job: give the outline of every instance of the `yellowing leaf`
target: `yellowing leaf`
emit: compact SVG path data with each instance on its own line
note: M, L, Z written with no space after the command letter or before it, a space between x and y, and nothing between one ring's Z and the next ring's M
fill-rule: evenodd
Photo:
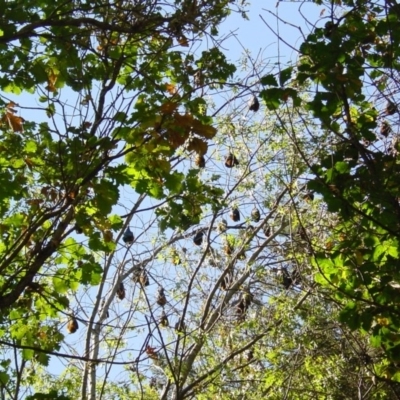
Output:
M177 92L176 86L173 84L166 84L166 89L171 95L175 95Z
M391 323L390 322L388 318L380 317L376 319L378 320L377 321L379 325L383 326L387 326Z
M55 92L56 90L55 84L57 80L58 76L59 75L56 75L52 69L49 70L48 79L48 86L45 88L50 92Z

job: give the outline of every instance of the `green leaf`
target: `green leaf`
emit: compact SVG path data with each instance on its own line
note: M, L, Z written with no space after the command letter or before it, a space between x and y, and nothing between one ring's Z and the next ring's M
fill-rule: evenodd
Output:
M346 162L336 162L335 164L335 168L339 173L344 174L350 172L350 167L348 163Z
M63 294L67 292L70 287L68 282L65 278L65 274L66 270L63 268L59 268L57 276L53 276L53 284L54 288L58 293Z
M270 75L266 75L261 78L260 81L261 84L267 86L273 86L277 87L278 85L278 83L274 75L272 74L268 74Z
M35 141L30 140L26 142L25 147L25 151L28 153L36 153L37 149L37 145Z
M0 382L2 386L3 386L7 385L8 381L9 383L10 377L6 372L0 371Z
M291 77L293 71L293 67L288 67L280 72L279 77L280 86L283 87L285 84Z
M25 358L23 359L28 361L33 359L34 355L34 350L30 349L23 349L22 352L22 357Z

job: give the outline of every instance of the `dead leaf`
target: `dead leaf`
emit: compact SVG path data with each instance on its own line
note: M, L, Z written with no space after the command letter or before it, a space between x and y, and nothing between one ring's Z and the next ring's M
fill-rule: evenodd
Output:
M34 207L37 207L45 201L42 199L29 199L31 200L27 200L27 204L28 204Z
M190 151L194 151L201 156L204 156L207 152L208 148L208 144L203 140L199 138L193 137L195 138L192 138L188 146L188 150Z
M50 188L49 186L46 186L42 188L40 192L42 195L47 196L48 194L48 192Z
M179 132L175 130L168 130L167 135L168 142L169 142L171 146L175 149L184 144L186 140L188 137L188 133Z
M109 230L105 230L103 233L103 238L106 243L109 242L111 242L113 239L113 233Z
M33 170L34 163L29 158L25 158L24 160L26 164L31 171Z
M194 120L192 115L187 113L184 115L182 115L178 113L174 114L175 123L180 127L183 127L191 129L193 124L193 120Z
M212 126L203 124L198 120L194 120L192 126L193 131L200 136L201 136L207 139L211 139L214 138L217 132L216 128Z
M160 109L163 114L171 114L175 111L178 106L178 104L174 102L168 101L163 104L162 104Z
M157 349L148 345L146 348L146 354L151 358L155 360L159 359L158 358L158 354L154 351Z
M185 47L189 47L189 43L187 38L185 36L181 36L178 40L178 42L181 46Z
M58 195L57 191L53 189L50 192L50 197L53 202L57 200L59 196Z
M3 117L2 118L2 123L4 123L8 125L13 131L14 132L23 132L23 125L24 119L14 114L15 110L11 109L7 109L7 110Z

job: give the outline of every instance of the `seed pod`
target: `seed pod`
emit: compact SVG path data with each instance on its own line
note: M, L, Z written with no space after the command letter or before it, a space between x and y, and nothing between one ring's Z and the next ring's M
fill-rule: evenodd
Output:
M291 286L293 282L291 277L288 272L286 268L285 267L281 269L282 275L282 284L287 291Z
M240 214L238 209L237 208L233 208L235 209L232 209L229 215L232 220L236 222L239 221L240 221Z
M263 228L263 231L266 237L272 236L271 235L271 227L269 225L265 225Z
M229 153L229 154L226 158L225 162L225 166L228 168L231 168L236 165L239 165L239 163L236 157L231 153Z
M74 316L71 316L67 324L67 330L70 334L74 333L78 330L79 326L77 321Z
M336 29L338 26L339 25L332 22L333 21L329 21L325 24L324 35L325 37L329 38Z
M106 243L108 243L112 241L113 239L113 235L111 231L112 230L105 230L103 233L103 238Z
M299 226L297 230L297 235L303 240L307 240L307 233L304 227L303 226Z
M227 229L227 221L224 219L220 219L222 220L218 223L217 227L217 231L220 233L225 232Z
M248 350L246 353L246 359L249 363L254 357L254 354L252 350Z
M249 110L252 111L257 112L259 109L260 105L258 100L256 96L253 95L249 102Z
M195 160L195 164L200 168L204 168L205 166L205 160L204 156L197 154Z
M159 320L159 324L164 327L168 327L169 326L169 322L167 317L164 311L165 310L163 310Z
M226 255L231 255L234 251L234 247L231 243L227 242L225 242L224 247L224 251Z
M246 307L242 301L241 300L237 306L236 305L235 311L237 316L242 316L247 312Z
M207 257L208 262L211 267L218 267L219 258L217 253L215 249L213 249L210 245L209 250Z
M202 244L203 240L204 233L201 231L199 232L194 236L193 241L195 245L200 246Z
M254 226L250 225L248 226L247 226L244 232L245 239L246 238L248 238L252 236L254 232Z
M294 285L299 285L301 282L301 275L298 269L296 267L292 272L290 276L291 276L293 286Z
M129 227L128 227L124 233L122 239L123 240L125 244L132 244L134 240L134 236L132 232Z
M200 69L196 71L193 76L194 78L194 82L195 86L199 87L204 85L204 77L202 72Z
M380 134L384 136L384 137L388 137L388 136L391 132L392 131L391 127L388 122L384 121L381 126L380 129Z
M116 296L121 300L123 300L125 297L125 289L123 283L121 282L118 289L116 293Z
M240 298L244 305L245 305L246 309L249 307L252 301L254 296L253 295L249 290L250 289L246 289L246 290L242 292Z
M142 286L144 287L149 286L150 282L149 284L149 279L147 273L143 271L142 273L141 271L140 277L139 279Z
M259 210L255 207L254 207L251 212L251 217L252 221L257 222L261 221L260 220L260 216L261 218Z
M240 260L245 260L246 258L246 254L244 250L242 250L238 253L237 258Z
M134 283L136 283L140 282L140 278L142 270L139 268L137 267L133 270L132 275L132 279Z
M176 324L175 325L175 329L176 331L181 333L185 331L186 327L185 323L184 323L180 317L179 318Z
M314 200L314 196L313 192L308 191L308 192L303 195L303 199L307 201L311 201L310 202Z
M167 302L167 301L164 290L161 286L158 289L156 301L157 304L163 307L164 307Z
M389 100L387 103L385 110L386 115L392 115L396 113L397 111L397 107L393 102Z
M155 377L151 377L149 385L150 388L154 389L158 387L158 382L156 378Z

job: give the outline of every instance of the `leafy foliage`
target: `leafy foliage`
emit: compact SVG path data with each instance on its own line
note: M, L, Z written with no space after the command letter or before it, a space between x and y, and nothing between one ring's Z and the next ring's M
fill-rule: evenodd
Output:
M220 24L234 10L244 13L242 1L121 1L101 2L15 2L4 7L0 35L0 154L2 191L0 197L0 339L3 352L0 368L0 387L3 398L58 399L283 399L399 398L398 259L399 255L398 130L398 5L393 2L309 2L320 10L322 19L309 30L293 62L273 66L259 56L255 62L247 52L238 70L227 58L219 32Z

